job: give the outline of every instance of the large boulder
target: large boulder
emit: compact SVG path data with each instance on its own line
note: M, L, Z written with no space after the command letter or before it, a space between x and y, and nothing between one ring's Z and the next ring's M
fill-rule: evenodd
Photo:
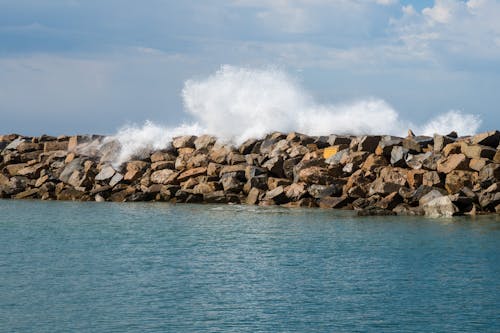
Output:
M463 154L451 154L441 159L437 163L437 172L448 174L453 170L468 170L469 166L469 161L467 157Z
M448 196L440 196L442 197L437 197L424 204L422 207L424 211L426 216L433 217L450 217L457 214L459 211L457 207L456 207Z
M497 130L493 131L491 131L478 134L472 137L472 138L471 142L474 144L483 145L491 147L496 148L499 146L500 142L500 132Z

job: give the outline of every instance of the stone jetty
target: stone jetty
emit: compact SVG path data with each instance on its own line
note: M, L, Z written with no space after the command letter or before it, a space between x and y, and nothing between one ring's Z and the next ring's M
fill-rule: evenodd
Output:
M276 205L287 207L320 207L326 209L354 209L361 215L411 215L444 216L500 213L500 131L492 131L466 137L459 137L453 132L447 135L416 136L410 131L407 137L381 136L350 136L346 135L310 136L298 133L272 133L263 138L248 140L238 146L222 143L216 137L208 135L175 137L167 149L157 150L143 150L120 165L116 163L121 147L119 142L102 136L50 136L30 137L13 134L0 136L0 198L23 199L97 201L131 202L138 201L157 201L183 203L230 203L267 206Z

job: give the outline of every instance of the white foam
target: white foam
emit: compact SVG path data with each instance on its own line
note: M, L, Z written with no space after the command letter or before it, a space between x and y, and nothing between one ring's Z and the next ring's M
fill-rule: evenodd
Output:
M335 104L319 104L291 77L283 71L275 68L257 69L225 65L212 75L206 78L186 81L182 93L185 111L195 119L194 123L176 127L162 126L148 122L141 126L129 126L122 129L110 139L116 139L121 143L122 147L117 163L121 163L140 151L166 148L174 136L190 134L212 134L222 139L238 144L249 138L258 138L274 131L296 131L311 135L346 134L382 134L405 135L408 128L412 128L415 133L429 135L436 133L446 134L455 129L460 135L473 134L478 130L481 122L478 116L455 111L450 111L435 118L420 126L405 120L384 100L375 98L364 99L349 103Z

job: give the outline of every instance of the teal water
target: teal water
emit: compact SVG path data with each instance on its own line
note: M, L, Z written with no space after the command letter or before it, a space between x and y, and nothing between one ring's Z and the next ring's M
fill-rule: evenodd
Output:
M400 217L359 218L349 214L316 209L289 209L236 206L89 203L24 201L0 201L0 332L430 332L500 332L500 219L496 216L473 219L459 218L438 220Z

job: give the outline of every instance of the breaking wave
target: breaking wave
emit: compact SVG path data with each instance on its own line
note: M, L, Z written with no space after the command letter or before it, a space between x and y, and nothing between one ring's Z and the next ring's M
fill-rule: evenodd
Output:
M255 69L225 65L207 78L186 81L182 93L185 112L193 117L194 122L176 127L167 127L147 122L142 126L129 126L122 129L110 139L118 140L122 147L117 163L121 163L140 150L166 148L173 137L186 134L212 134L224 140L238 144L250 138L257 138L274 131L288 132L295 131L311 135L346 134L388 134L404 136L408 128L421 135L445 134L455 130L461 135L474 134L479 128L481 121L478 116L455 111L444 113L420 125L404 120L384 99L370 98L349 103L335 104L319 104L288 74L278 69Z

